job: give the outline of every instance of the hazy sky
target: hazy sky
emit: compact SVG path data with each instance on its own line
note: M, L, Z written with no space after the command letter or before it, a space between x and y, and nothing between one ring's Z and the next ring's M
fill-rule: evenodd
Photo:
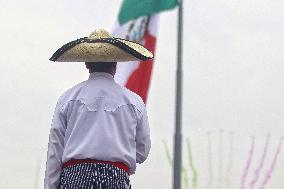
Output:
M196 166L199 173L199 189L206 189L208 178L208 160L207 131L212 132L213 187L225 188L225 181L230 183L230 189L239 188L240 178L246 161L250 143L250 136L256 135L256 149L251 170L247 183L254 177L253 171L257 168L267 133L271 134L270 148L261 175L262 180L270 165L280 136L284 135L284 61L284 2L279 0L202 0L185 1L184 10L184 83L183 124L184 138L190 137ZM47 1L31 0L21 1L9 0L0 0L0 31L1 51L0 62L2 66L0 70L1 97L0 144L0 188L16 188L31 189L42 188L46 157L49 130L54 107L59 96L67 89L88 77L87 71L82 63L53 63L48 60L56 49L67 42L87 35L97 28L104 28L110 31L116 19L121 1L76 0L60 1L51 0ZM145 164L138 167L136 176L131 177L133 188L147 188L152 189L171 188L171 170L166 158L162 140L166 140L170 147L172 146L174 119L176 51L176 9L162 14L161 13L155 64L147 106L151 127L153 145L149 158ZM283 185L284 147L273 175L267 186L272 189L281 189ZM234 134L234 163L232 169L228 171L229 134L232 130ZM186 153L184 165L188 168ZM192 178L189 168L188 170L189 178Z

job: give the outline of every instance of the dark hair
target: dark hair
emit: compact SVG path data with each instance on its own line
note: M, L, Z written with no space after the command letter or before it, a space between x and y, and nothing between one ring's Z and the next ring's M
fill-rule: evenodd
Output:
M108 73L112 71L114 65L115 67L116 63L117 62L85 62L86 67L89 71L89 73L96 72L106 72Z

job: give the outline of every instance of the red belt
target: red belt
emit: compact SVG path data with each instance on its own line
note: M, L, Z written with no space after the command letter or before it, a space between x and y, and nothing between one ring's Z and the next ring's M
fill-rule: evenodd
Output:
M64 163L63 164L63 168L70 166L79 164L84 163L97 163L110 164L124 170L125 171L129 174L129 170L128 166L121 162L117 162L105 161L93 159L70 159L70 160Z

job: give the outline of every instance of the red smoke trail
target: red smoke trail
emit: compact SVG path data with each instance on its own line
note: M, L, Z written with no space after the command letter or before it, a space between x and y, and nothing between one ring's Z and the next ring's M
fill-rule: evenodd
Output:
M248 160L247 160L243 175L242 174L241 183L241 189L245 189L245 185L247 176L250 168L252 159L253 157L255 145L255 138L253 135L251 138L251 145L249 153Z
M271 177L271 176L274 171L275 166L277 162L278 157L280 153L283 142L283 138L284 139L282 136L279 141L278 147L276 152L275 153L272 163L270 167L270 168L266 174L265 178L261 185L260 189L264 189L264 188L268 182Z
M260 163L258 167L255 171L255 176L253 180L251 181L250 185L250 189L253 189L256 182L258 181L260 172L263 167L264 163L264 162L266 158L267 153L270 139L270 135L267 135L266 144L265 144L263 152Z

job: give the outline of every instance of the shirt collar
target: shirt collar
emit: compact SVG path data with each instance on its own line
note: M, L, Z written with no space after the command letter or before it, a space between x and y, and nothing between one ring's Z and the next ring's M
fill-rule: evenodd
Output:
M89 79L93 79L99 77L104 77L110 79L115 79L112 77L114 76L110 74L105 72L92 72L94 73L90 73L89 78Z

